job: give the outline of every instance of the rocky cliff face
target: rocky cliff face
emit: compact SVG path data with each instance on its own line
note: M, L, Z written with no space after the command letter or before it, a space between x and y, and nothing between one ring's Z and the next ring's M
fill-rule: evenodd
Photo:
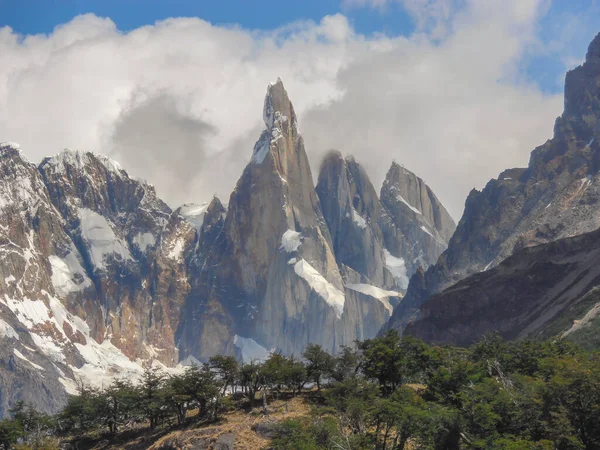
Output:
M3 281L0 285L0 379L0 416L19 397L45 410L53 411L65 403L67 393L74 392L77 379L100 386L116 375L134 378L143 372L142 364L148 360L174 367L180 361L174 335L181 321L181 308L189 294L188 267L194 257L199 233L189 219L171 210L157 198L151 186L133 180L111 160L89 153L65 151L54 157L45 159L37 168L22 157L15 145L0 146L0 197L2 225L0 242L5 255L0 266Z
M410 277L418 268L426 269L436 262L441 253L447 248L448 242L456 227L454 221L429 187L424 181L408 170L394 162L391 166L387 174L381 190L381 201L384 207L384 213L380 220L380 225L384 235L385 245L394 256L402 255L405 260L407 271Z
M87 290L92 284L82 267L82 261L74 245L63 230L61 217L51 203L43 181L35 166L22 157L16 145L0 144L0 249L2 256L0 271L0 414L5 414L12 403L20 397L46 409L54 409L66 400L66 394L59 380L59 371L64 370L68 359L76 364L77 354L69 335L80 341L82 336L74 336L78 331L62 327L68 320L61 323L51 319L54 310L61 311L65 309L57 301L57 292ZM59 269L70 266L74 273L72 278L63 278ZM40 372L54 373L55 377L41 378Z
M464 214L446 250L435 265L425 273L419 272L413 276L405 299L395 313L388 327L401 329L418 315L419 309L429 296L444 289L471 274L493 268L511 254L521 249L592 231L600 227L600 214L597 207L600 196L600 176L598 172L600 159L600 57L600 35L590 44L585 63L567 74L565 86L565 110L556 121L553 138L534 150L527 168L507 170L489 182L482 191L472 191L466 201Z
M344 265L365 276L374 285L393 287L392 275L385 266L385 254L383 246L383 235L379 227L379 222L381 215L381 206L376 192L363 168L352 158L344 159L339 152L332 152L325 157L322 164L316 188L322 206L324 217L329 228L334 253L338 263Z
M109 337L133 360L157 356L163 363L171 365L178 361L174 338L174 333L179 320L179 311L189 290L186 278L186 251L190 252L195 240L195 233L191 224L177 213L171 214L169 207L156 197L153 187L132 179L116 163L100 156L66 150L56 156L44 159L39 168L54 204L64 219L65 229L79 250L94 286L96 301L86 303L87 311L81 311L82 300L76 296L66 296L67 304L90 324L92 336L100 342Z
M426 268L435 261L447 246L447 242L455 227L454 222L428 186L420 178L394 162L391 167L381 190L381 201L364 170L352 157L344 159L339 152L330 152L323 161L316 189L320 199L326 221L331 234L334 251L338 263L348 267L363 275L374 284L404 292L408 285L408 278L420 267Z
M407 326L405 332L430 342L467 346L478 341L487 333L497 332L506 339L567 337L573 336L591 326L600 311L597 287L600 283L600 231L596 231L582 235L526 248L519 251L494 268L468 277L445 290L432 296L423 306L417 320Z
M269 87L264 104L265 129L256 144L250 161L231 196L222 231L209 255L201 277L194 313L203 325L199 329L186 331L187 340L206 343L196 356L205 357L218 352L236 352L248 355L248 347L264 352L268 349L277 349L287 353L300 354L307 342L316 342L333 351L357 338L373 335L390 314L388 297L399 295L395 292L373 296L346 289L343 272L346 263L336 260L337 253L315 189L302 138L298 131L296 115L282 83L278 81ZM383 268L379 249L379 266L372 272L363 264L365 277L374 276L380 287L383 283ZM360 282L360 273L347 269L355 281Z

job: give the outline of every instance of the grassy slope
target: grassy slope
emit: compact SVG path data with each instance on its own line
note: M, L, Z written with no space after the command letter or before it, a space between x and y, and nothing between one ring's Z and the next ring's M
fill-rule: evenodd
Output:
M188 425L180 428L162 429L152 432L145 425L137 429L124 431L111 438L103 435L79 444L79 450L112 450L116 449L135 450L165 450L191 448L228 448L217 446L223 442L233 442L236 449L252 450L265 448L269 445L270 439L264 437L252 430L257 424L266 423L277 423L287 419L308 416L311 408L312 398L314 394L309 392L300 396L284 400L277 400L269 401L269 414L265 416L259 407L249 411L237 410L225 414L222 420L218 423L199 425L194 422L195 411L190 414Z

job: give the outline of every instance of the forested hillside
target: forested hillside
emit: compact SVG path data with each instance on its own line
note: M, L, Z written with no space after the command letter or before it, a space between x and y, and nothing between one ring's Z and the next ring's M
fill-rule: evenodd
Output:
M53 416L44 415L21 402L12 409L10 417L0 421L0 445L4 448L75 448L79 449L124 448L181 449L185 448L362 449L515 449L595 449L600 447L600 360L598 354L584 351L564 340L544 342L506 342L493 334L469 349L429 346L414 338L400 336L393 330L383 336L356 343L356 347L346 347L335 358L317 345L308 345L300 358L273 353L266 360L240 364L231 356L215 356L205 365L189 367L184 373L167 375L156 368L147 368L139 384L121 378L102 390L80 385L78 395L71 396L63 411Z

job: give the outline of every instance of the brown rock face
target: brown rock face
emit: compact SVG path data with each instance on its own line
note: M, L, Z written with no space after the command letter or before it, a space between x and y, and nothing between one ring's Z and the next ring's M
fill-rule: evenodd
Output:
M229 239L242 276L242 288L251 295L262 295L266 289L269 267L280 246L283 233L289 229L308 234L318 243L320 248L305 247L317 253L311 256L319 266L318 270L330 268L332 281L341 287L341 281L336 269L330 247L328 230L324 224L318 198L312 183L312 176L302 137L298 134L296 115L280 80L269 88L265 99L264 116L266 128L255 146L251 162L246 168L230 198L228 214L225 225L225 232Z
M531 152L530 165L525 169L510 169L500 174L498 178L491 180L481 192L473 190L467 199L463 216L446 250L435 265L428 270L422 283L412 283L402 304L396 310L389 326L400 330L417 315L419 309L429 296L442 290L473 273L489 269L520 249L592 231L600 227L600 211L597 207L600 196L600 128L599 124L600 112L600 36L591 43L585 63L567 74L565 85L565 110L556 121L553 138Z

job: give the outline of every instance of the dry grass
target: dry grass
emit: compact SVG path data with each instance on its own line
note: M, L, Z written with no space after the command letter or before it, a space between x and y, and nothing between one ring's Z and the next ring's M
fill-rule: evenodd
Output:
M269 402L269 414L265 416L259 408L255 408L248 412L238 410L225 414L221 423L200 428L174 431L165 435L154 442L152 446L148 447L149 450L158 450L166 443L175 441L184 448L196 437L200 435L214 443L222 434L235 433L235 449L244 450L254 450L266 448L271 441L260 436L251 429L254 425L265 422L279 422L291 418L306 416L310 413L310 407L304 398L296 397L288 400L275 400Z

